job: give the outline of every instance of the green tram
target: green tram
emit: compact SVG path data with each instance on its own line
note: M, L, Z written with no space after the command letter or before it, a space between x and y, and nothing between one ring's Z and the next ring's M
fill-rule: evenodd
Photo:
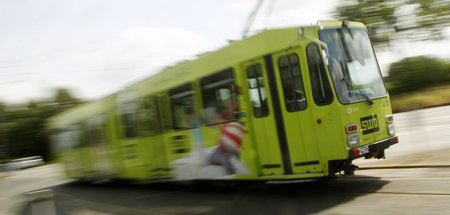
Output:
M377 61L365 27L362 23L345 21L321 21L315 26L266 30L253 36L234 42L219 50L201 55L197 59L166 68L163 72L134 84L108 97L81 105L51 118L48 122L48 128L51 133L56 157L63 163L68 177L81 179L96 178L112 178L146 180L221 180L225 179L246 180L281 180L328 177L342 171L353 174L352 160L359 158L385 158L384 150L397 142L389 98Z

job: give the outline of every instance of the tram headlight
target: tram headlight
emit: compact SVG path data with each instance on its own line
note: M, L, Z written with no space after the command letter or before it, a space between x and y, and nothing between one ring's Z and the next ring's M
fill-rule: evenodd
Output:
M347 136L347 143L349 147L353 147L359 145L361 143L359 134L355 134Z
M395 133L395 128L394 124L391 124L387 126L389 135L394 135Z

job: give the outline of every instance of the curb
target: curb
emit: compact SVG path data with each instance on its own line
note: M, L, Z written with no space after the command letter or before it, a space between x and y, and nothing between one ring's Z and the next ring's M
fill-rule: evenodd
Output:
M450 168L450 165L395 165L393 166L382 166L364 167L359 167L355 170L364 170L381 169L404 169L421 168Z

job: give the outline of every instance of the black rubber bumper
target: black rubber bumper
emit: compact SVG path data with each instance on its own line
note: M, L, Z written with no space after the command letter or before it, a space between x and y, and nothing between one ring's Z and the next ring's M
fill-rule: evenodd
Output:
M374 157L380 154L382 152L384 156L384 149L388 148L392 145L398 143L398 136L395 136L384 140L367 145L362 146L349 150L349 159L354 159L362 157Z

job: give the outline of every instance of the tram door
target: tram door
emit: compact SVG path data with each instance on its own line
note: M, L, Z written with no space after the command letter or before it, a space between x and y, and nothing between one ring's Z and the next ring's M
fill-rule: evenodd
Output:
M246 74L249 99L250 103L248 106L252 110L247 117L250 121L249 129L255 141L255 146L259 160L259 167L262 175L279 175L284 174L283 165L283 161L278 140L278 136L273 109L271 96L268 86L269 86L264 59L262 58L245 63L244 68Z
M148 172L150 177L156 177L163 176L168 174L168 169L163 137L162 133L161 122L160 113L161 115L161 109L159 100L157 96L151 96L144 101L144 116L146 120L144 127L148 136L146 142L148 145L148 160L149 168Z
M279 139L285 166L285 172L294 174L322 172L314 124L316 123L313 117L312 109L314 102L312 102L309 81L308 68L304 51L297 49L276 53L271 56L266 56L265 61L270 63L271 60L272 68L267 70L271 81L271 91L277 91L279 104L272 105L279 105L279 112L275 112L276 123L281 135ZM281 136L285 134L285 139Z
M249 95L251 103L253 107L253 116L251 116L254 137L258 155L263 174L297 174L321 172L318 149L314 133L312 112L307 97L304 84L307 79L302 71L307 71L306 61L302 62L305 58L304 54L298 51L291 50L265 56L246 65Z

